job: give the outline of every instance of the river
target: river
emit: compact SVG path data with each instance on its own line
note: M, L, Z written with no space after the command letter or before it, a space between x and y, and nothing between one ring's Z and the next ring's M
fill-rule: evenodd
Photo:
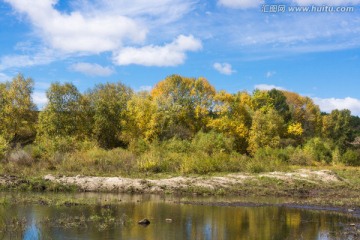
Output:
M3 202L0 206L0 239L22 239L26 240L47 239L115 239L138 240L157 240L162 239L177 240L186 240L259 239L259 240L304 239L308 240L313 239L323 240L338 239L359 239L360 218L356 215L337 212L285 206L279 205L280 199L261 199L261 203L267 202L272 204L224 204L224 202L245 201L239 198L182 197L150 195L96 194L92 193L76 194L47 194L43 195L30 193L21 195L17 194L2 193ZM23 202L15 204L17 198L25 198L30 199L39 199L34 202ZM138 225L138 221L145 218L151 221L148 226ZM260 202L257 198L251 202ZM212 204L216 202L221 202L221 204Z

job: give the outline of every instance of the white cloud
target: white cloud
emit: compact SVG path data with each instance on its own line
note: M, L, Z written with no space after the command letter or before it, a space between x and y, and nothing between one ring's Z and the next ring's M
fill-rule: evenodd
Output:
M135 42L140 42L144 40L146 35L146 28L134 20L124 16L116 15L102 15L99 13L93 13L93 15L87 15L78 11L74 11L69 13L61 13L53 7L58 2L55 0L29 1L19 0L4 0L9 3L19 12L27 15L32 24L45 42L54 48L62 51L71 53L75 52L98 53L113 50L120 47L125 40L129 40Z
M195 38L191 35L188 36L180 35L172 42L163 46L157 46L151 45L138 48L129 47L121 49L118 53L114 55L114 62L119 65L126 65L135 64L147 66L175 66L184 63L186 56L185 52L192 51L197 51L202 49L202 45L201 41Z
M143 17L151 16L152 17L145 20L151 21L151 27L155 23L159 23L163 24L172 22L177 20L187 13L193 9L196 0L134 0L130 1L108 0L99 0L95 1L83 0L78 0L77 3L84 12L97 12L100 10L110 15L121 15L131 17L131 18L140 16Z
M266 84L257 84L259 85L255 85L254 88L254 89L265 90L277 89L278 90L287 90L284 88L279 86Z
M51 50L47 49L42 49L38 52L33 54L28 54L24 55L22 54L14 55L10 55L4 56L0 58L0 70L8 69L10 68L14 68L31 67L31 66L47 64L52 62L56 59L58 60L63 58L65 56L61 56L57 53Z
M276 71L268 71L266 74L266 78L270 78L274 76L276 73Z
M315 97L313 99L316 104L319 105L320 109L325 112L330 112L333 110L338 109L340 110L344 109L348 109L353 113L351 114L356 115L360 116L360 100L355 98L347 97L342 99L336 98L319 98Z
M151 91L153 87L151 86L140 86L139 91L146 91L150 92Z
M46 96L46 93L44 92L34 91L32 97L34 102L40 109L44 108L42 107L48 103L48 100Z
M226 7L238 9L242 9L259 7L265 1L261 0L219 0L218 3L219 4Z
M360 17L353 14L294 14L276 15L262 14L259 12L246 11L240 15L230 13L221 20L224 24L221 28L217 29L220 37L222 41L230 41L232 46L237 48L241 51L248 53L249 58L255 58L258 52L261 57L269 55L269 56L276 57L292 54L314 52L322 52L356 48L360 46ZM237 20L233 21L236 16Z
M0 82L6 82L11 80L11 77L5 74L0 72Z
M353 5L360 4L360 0L322 0L293 0L291 1L299 5L318 5L323 6L321 5L330 6L340 6Z
M236 71L234 70L233 70L231 65L228 63L214 63L213 65L214 69L218 71L218 72L222 74L229 75L233 74Z
M41 0L37 1L15 0L3 0L8 3L19 13L26 16L34 28L34 33L50 47L68 53L96 54L102 52L120 50L124 45L144 43L148 32L152 28L157 30L163 25L177 20L193 9L194 0L138 0L128 1L106 0L78 0L70 1L68 10L62 12L55 7L60 0Z
M112 75L114 72L114 70L112 68L108 67L104 67L98 64L94 64L90 63L80 62L81 63L77 63L70 66L70 70L77 72L79 72L89 76L103 76L103 77Z

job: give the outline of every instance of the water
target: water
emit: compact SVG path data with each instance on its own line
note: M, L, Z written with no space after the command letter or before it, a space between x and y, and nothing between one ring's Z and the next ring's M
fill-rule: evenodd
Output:
M79 199L91 202L95 204L75 205L70 203L45 205L41 201L37 204L0 204L0 239L93 239L157 240L162 239L177 240L188 240L257 239L263 240L298 239L317 239L321 240L340 239L359 239L360 235L355 235L359 228L360 218L353 216L334 212L310 210L275 206L217 206L193 204L182 204L178 201L192 200L207 202L222 201L225 199L196 198L192 199L180 199L168 197L141 195L80 194L76 195L58 195L62 199ZM151 223L147 226L142 226L136 223L143 218L148 218ZM6 196L9 201L22 196ZM269 202L278 201L270 198Z

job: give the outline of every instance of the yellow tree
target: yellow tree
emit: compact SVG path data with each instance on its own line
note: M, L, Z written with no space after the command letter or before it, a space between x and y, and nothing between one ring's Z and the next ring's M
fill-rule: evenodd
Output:
M270 109L273 109L273 103L270 97L270 96L266 90L261 90L257 89L253 92L251 100L251 105L252 109L254 112L258 110L265 113L266 112Z
M6 100L6 84L0 83L0 135L4 135L5 127L5 114Z
M277 148L280 144L280 137L282 132L283 124L283 119L275 110L271 109L268 112L264 113L260 110L256 111L253 116L251 129L249 135L249 146L248 150L253 154L259 149L265 147Z
M301 96L296 93L285 91L282 92L286 97L286 101L289 106L291 117L291 121L294 123L301 123L303 130L303 135L308 138L316 136L320 136L321 132L322 121L321 114L319 107L316 105L314 103L310 98Z
M209 119L209 115L212 105L212 99L215 94L215 90L205 78L188 78L177 75L171 75L156 85L151 92L151 95L156 103L158 113L161 118L159 123L160 139L166 139L176 136L180 138L190 138L201 129L205 127L207 122Z
M303 129L301 125L301 123L292 123L288 125L287 132L289 134L296 137L300 137L303 133Z
M147 141L153 140L158 134L158 123L157 106L148 92L138 92L140 93L133 94L131 98L127 103L127 114L126 123L124 129L124 136L126 136L128 142L138 139L143 139Z
M20 143L24 144L33 140L35 136L35 126L37 113L35 104L33 103L31 95L33 91L33 80L30 78L25 79L23 75L19 74L13 78L11 82L5 83L7 85L1 84L0 89L0 101L1 115L0 132L4 137L4 138L13 143Z
M245 92L240 92L236 94L230 94L224 91L220 91L215 95L214 99L213 118L209 121L208 126L213 129L226 135L234 138L235 142L235 148L240 152L245 153L248 145L247 141L251 124L251 118L250 114L248 110L251 99L250 95Z

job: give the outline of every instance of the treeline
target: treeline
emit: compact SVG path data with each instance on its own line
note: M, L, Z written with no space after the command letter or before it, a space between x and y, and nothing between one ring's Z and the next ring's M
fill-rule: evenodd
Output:
M136 156L147 154L155 145L161 150L172 144L172 152L202 151L211 157L215 154L237 154L242 157L255 158L260 155L273 155L283 161L294 164L325 163L356 165L360 164L360 118L352 115L349 110L335 110L328 114L322 113L310 98L291 92L274 89L268 91L256 90L251 94L245 92L229 93L225 91L218 91L204 78L189 78L176 75L172 75L161 81L149 92L136 92L121 83L113 83L99 84L83 94L71 83L52 83L46 94L49 103L39 112L31 98L34 84L32 80L19 74L10 82L0 84L0 157L7 160L14 149L32 146L31 155L33 159L51 159L56 155L96 148L109 150L117 148L127 149ZM145 164L137 162L137 167Z

